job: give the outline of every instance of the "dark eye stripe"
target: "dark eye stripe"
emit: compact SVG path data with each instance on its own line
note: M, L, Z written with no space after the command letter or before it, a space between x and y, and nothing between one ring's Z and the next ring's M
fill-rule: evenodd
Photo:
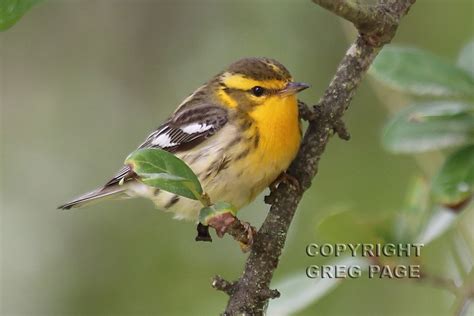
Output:
M236 91L251 93L249 94L255 95L253 91L252 90L253 88L249 90L240 89L227 87L224 83L220 83L221 88L222 86L222 92L223 90L226 94L230 94L233 92L238 92ZM280 90L281 89L273 89L261 87L264 89L264 95L271 95L278 94Z

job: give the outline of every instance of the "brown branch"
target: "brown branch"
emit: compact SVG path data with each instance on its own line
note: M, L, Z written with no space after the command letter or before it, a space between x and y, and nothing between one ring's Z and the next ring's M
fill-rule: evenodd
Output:
M209 226L214 228L218 237L222 237L226 234L231 235L234 239L234 240L238 241L243 252L248 252L253 244L254 240L254 237L256 233L256 229L248 223L240 220L232 214L227 213L215 218L214 218L209 222Z
M212 281L211 286L212 284L212 287L229 295L230 296L234 293L235 289L235 282L233 283L227 281L220 276L215 276Z
M310 121L315 120L316 120L318 116L317 112L314 111L303 102L304 101L298 100L299 116L300 120Z
M355 24L359 31L359 36L351 46L342 60L329 86L313 111L316 115L310 115L309 125L297 156L288 170L288 174L298 180L300 184L300 190L284 182L279 185L277 189L271 193L272 206L267 217L256 235L242 277L236 282L232 284L232 291L224 291L231 295L224 315L238 315L242 314L257 315L263 314L269 298L274 297L277 292L270 290L269 286L284 246L288 230L303 193L310 187L312 180L317 173L319 161L334 130L344 138L348 136L341 119L366 71L384 44L389 43L395 34L401 17L405 15L415 0L380 0L376 6L370 7L363 7L354 1L332 0L312 0L318 4Z
M390 42L394 35L398 26L400 18L407 12L409 8L416 0L379 0L377 5L360 4L358 0L311 0L315 3L343 18L353 23L359 33L373 46L382 46Z
M364 32L368 31L374 28L379 22L379 13L375 10L379 7L366 5L365 8L355 0L313 0L313 2L352 23L356 26L359 31Z

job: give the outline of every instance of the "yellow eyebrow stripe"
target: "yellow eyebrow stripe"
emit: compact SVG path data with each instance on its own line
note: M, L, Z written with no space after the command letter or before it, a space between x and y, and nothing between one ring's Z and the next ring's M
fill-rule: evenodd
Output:
M237 101L233 99L222 89L218 89L217 91L217 95L220 100L227 106L231 108L234 108L238 106L238 105Z
M249 90L256 86L260 86L267 89L273 89L277 90L282 89L286 86L287 82L279 80L274 79L261 81L256 80L245 77L243 75L237 74L225 73L222 77L222 81L226 87L233 89L244 90Z

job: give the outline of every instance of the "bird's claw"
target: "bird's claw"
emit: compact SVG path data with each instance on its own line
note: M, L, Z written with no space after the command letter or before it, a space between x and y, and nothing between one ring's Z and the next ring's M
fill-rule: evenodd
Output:
M198 225L198 236L195 240L201 240L210 241L210 236L208 230L209 227L214 228L218 237L222 238L226 233L231 235L235 240L239 241L240 247L243 252L248 252L252 246L256 232L256 229L247 222L241 221L233 214L235 214L231 209L227 209L223 209L218 211L214 209L202 211L200 217L201 221Z
M254 240L254 236L255 236L257 232L255 228L249 223L244 221L241 221L241 223L244 227L246 235L247 242L243 242L241 241L239 242L241 250L245 253L249 251L250 251L251 247L253 244Z
M284 183L292 187L298 191L299 193L301 190L301 186L298 179L297 179L293 176L285 172L282 172L278 177L278 178L271 183L269 187L269 188L271 192L275 191L280 183Z

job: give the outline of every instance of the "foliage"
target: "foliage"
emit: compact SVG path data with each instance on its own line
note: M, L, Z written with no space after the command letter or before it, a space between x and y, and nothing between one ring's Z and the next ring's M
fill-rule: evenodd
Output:
M0 3L0 31L4 31L8 29L14 25L23 15L35 5L43 0L2 0Z
M435 200L439 203L445 205L449 205L454 207L461 204L470 198L474 189L474 145L470 145L462 148L450 155L434 179L432 188Z
M371 72L377 79L399 90L417 95L438 96L452 97L453 96L474 96L474 77L472 77L468 70L452 64L437 56L425 51L418 49L404 47L388 46L381 52L372 65Z
M417 153L431 150L448 148L456 146L468 145L474 141L474 105L464 102L447 100L443 101L437 101L416 103L402 110L389 122L385 128L382 140L384 147L393 152L400 153Z
M474 40L461 50L457 64L452 63L423 50L403 47L388 47L382 51L373 64L371 71L375 78L388 85L403 92L416 96L430 97L430 100L411 104L395 116L385 127L382 140L385 147L395 153L418 153L433 150L440 150L455 147L459 149L449 154L445 163L434 178L432 185L432 194L435 202L448 207L466 205L474 194L473 177L473 166L474 162L472 145L474 141L474 105L473 101L474 91Z
M201 185L197 177L191 169L181 160L172 154L162 149L155 148L153 149L140 149L130 154L124 163L130 165L132 170L137 174L142 182L146 184L190 199L199 200L203 192Z
M200 224L201 223L205 225L208 225L209 221L214 217L222 214L229 213L236 215L236 211L234 207L229 203L225 202L216 202L215 204L204 207L200 212L199 217Z

